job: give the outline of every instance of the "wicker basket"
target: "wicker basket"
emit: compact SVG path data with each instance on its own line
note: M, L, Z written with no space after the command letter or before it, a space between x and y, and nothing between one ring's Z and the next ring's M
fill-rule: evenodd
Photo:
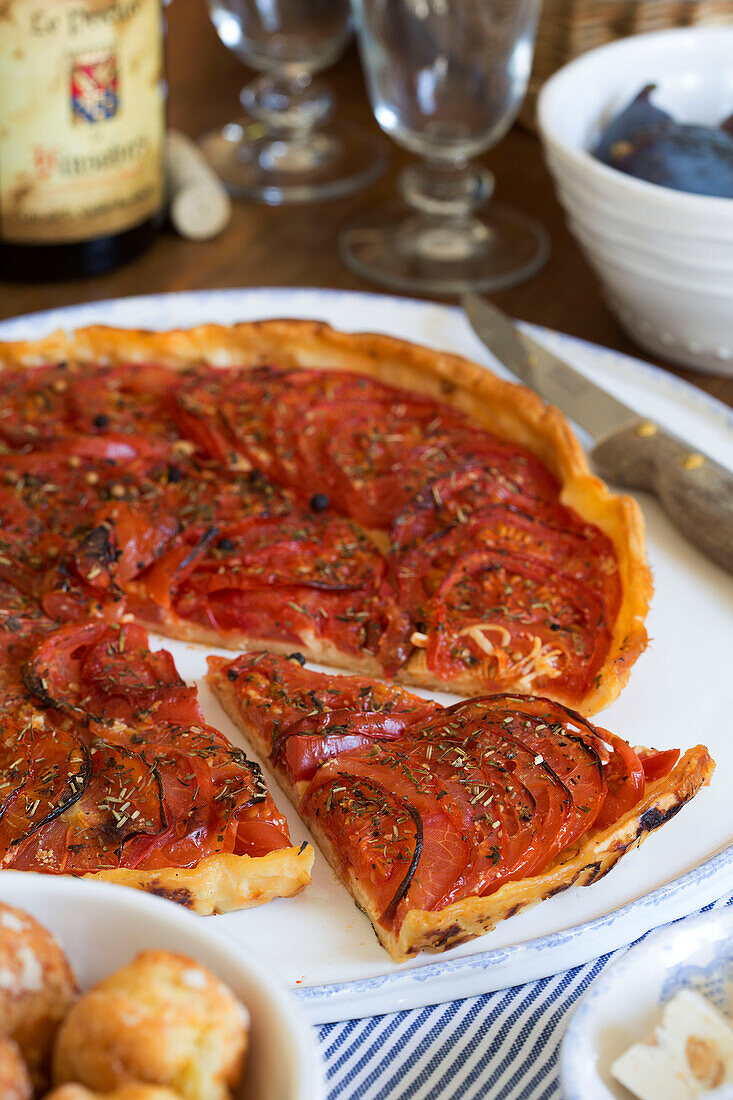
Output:
M590 49L629 35L680 26L733 24L733 0L544 0L538 29L533 68L528 91L520 117L522 124L534 129L536 100L540 87L552 74L569 61Z

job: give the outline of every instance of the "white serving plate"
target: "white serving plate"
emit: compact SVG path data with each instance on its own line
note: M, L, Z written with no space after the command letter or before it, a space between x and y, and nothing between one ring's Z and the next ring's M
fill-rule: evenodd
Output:
M250 1044L244 1077L235 1100L324 1100L323 1075L312 1029L295 1001L261 962L254 961L240 945L224 938L214 922L203 920L168 901L117 885L26 872L2 871L0 875L0 901L28 912L57 937L68 957L83 991L132 960L141 950L167 950L188 955L223 979L249 1011L251 1022Z
M498 989L564 970L632 941L650 929L697 910L733 888L733 815L729 794L733 780L731 640L733 580L684 541L653 499L640 496L648 527L649 552L657 588L648 622L652 644L637 664L623 696L604 713L600 721L634 744L684 748L705 741L719 764L712 785L639 850L627 856L615 871L590 888L573 888L501 924L490 934L437 957L425 954L407 964L395 965L377 942L366 918L356 909L322 857L316 857L313 885L295 899L279 900L261 908L210 919L233 941L256 946L258 956L298 992L313 1021L325 1022L421 1006ZM46 312L0 324L0 339L37 337L54 329L93 323L159 328L284 316L323 319L345 330L376 330L467 355L497 369L459 310L436 304L371 294L299 289L203 291L123 299ZM629 404L660 421L733 467L733 414L721 404L673 376L634 359L557 334L534 329L533 333ZM164 640L184 677L199 681L205 670L206 648ZM202 686L201 697L207 719L241 745L242 740L209 692ZM275 788L278 804L286 811L295 843L309 836L282 794Z
M597 979L579 1002L569 1022L560 1052L560 1073L563 1100L628 1100L631 1094L611 1076L610 1068L614 1061L631 1046L650 1034L661 1019L663 1006L683 988L690 988L706 997L730 1019L733 1006L733 909L729 906L680 921L655 933L613 963Z

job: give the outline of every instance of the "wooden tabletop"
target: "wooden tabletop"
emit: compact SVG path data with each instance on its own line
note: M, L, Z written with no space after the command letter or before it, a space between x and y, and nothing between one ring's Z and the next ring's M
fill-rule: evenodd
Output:
M336 243L339 226L364 206L394 194L396 172L409 159L393 145L391 170L372 187L353 196L326 204L272 208L237 201L231 223L219 239L205 243L185 242L167 228L150 250L132 263L103 277L64 283L26 285L0 284L0 318L87 301L128 295L188 289L268 285L331 287L361 290L378 289L346 271L337 256ZM624 335L602 301L597 282L567 230L536 137L516 126L485 159L497 179L496 197L537 218L548 229L552 242L552 257L543 271L525 284L494 296L496 303L514 316L578 336L630 354L643 355ZM169 124L193 136L231 120L239 114L238 92L251 75L219 41L208 18L204 0L174 0L168 9L168 72L170 88ZM327 75L338 96L338 115L377 128L368 105L357 55L353 47ZM660 363L733 406L733 380L681 370Z

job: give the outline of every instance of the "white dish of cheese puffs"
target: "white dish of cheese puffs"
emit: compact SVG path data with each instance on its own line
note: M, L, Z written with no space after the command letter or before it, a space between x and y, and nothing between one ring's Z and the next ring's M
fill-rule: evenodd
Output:
M0 879L0 1096L5 1100L319 1100L324 1094L320 1065L310 1028L276 977L229 944L212 925L163 900L118 886L21 872L2 872Z

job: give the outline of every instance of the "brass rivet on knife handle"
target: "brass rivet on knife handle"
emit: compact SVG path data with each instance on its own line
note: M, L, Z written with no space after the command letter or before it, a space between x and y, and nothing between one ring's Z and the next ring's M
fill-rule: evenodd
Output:
M666 432L653 422L640 419L602 439L592 451L592 459L600 475L621 485L652 491L656 493L670 518L690 542L728 571L733 573L733 472L719 464L711 456L692 450L688 444Z
M692 471L700 469L705 464L705 457L699 453L689 453L682 461L682 465L687 470Z

